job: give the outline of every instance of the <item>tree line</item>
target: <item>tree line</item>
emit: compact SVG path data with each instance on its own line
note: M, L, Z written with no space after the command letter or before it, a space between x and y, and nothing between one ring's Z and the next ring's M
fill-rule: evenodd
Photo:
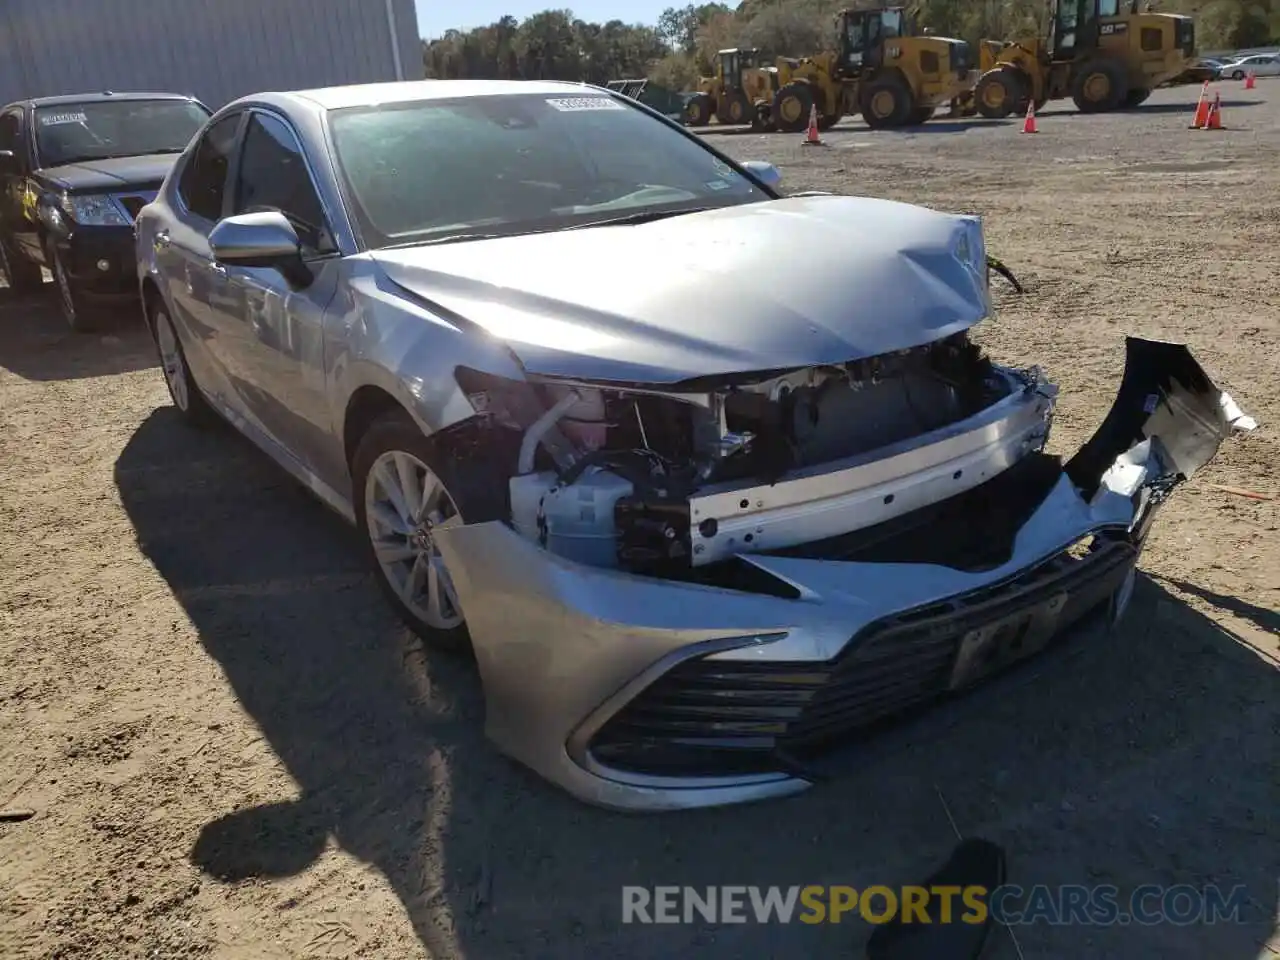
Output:
M831 48L834 43L834 14L843 7L874 4L856 0L745 0L735 7L716 2L667 8L654 25L630 24L617 20L601 24L578 20L569 9L548 9L520 21L509 15L490 25L465 31L452 30L423 44L426 75L433 78L548 79L602 83L616 79L647 77L676 91L694 88L698 77L711 74L717 49L754 46L768 56L800 56ZM1045 35L1049 0L920 0L919 23L937 34L976 41ZM1193 14L1197 22L1197 40L1200 50L1253 48L1275 43L1280 36L1280 0L1152 0L1152 10Z

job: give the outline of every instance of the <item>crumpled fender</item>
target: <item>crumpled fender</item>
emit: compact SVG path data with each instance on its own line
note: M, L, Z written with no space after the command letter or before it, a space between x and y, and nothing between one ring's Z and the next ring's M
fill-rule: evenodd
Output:
M1101 497L1122 496L1134 501L1133 538L1142 542L1158 507L1173 489L1208 463L1216 454L1222 442L1234 432L1256 429L1256 424L1211 379L1184 344L1127 337L1124 374L1111 409L1096 432L1065 465L1064 470L1086 500L1094 503Z

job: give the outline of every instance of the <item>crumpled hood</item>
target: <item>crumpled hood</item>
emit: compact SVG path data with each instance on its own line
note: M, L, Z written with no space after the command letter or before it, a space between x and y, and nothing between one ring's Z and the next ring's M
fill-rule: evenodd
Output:
M631 383L673 383L691 378L845 362L924 344L972 326L988 313L985 268L976 220L891 201L837 196L809 196L743 205L630 226L623 225L375 252L372 257L394 283L507 341L529 372L553 376ZM969 263L960 255L968 243Z
M89 160L42 169L39 175L72 190L118 190L124 188L157 188L178 158L178 154L157 154L128 157L107 158L99 160Z

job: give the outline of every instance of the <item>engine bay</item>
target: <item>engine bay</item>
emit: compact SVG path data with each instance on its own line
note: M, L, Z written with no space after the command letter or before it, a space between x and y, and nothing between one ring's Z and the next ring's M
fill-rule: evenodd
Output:
M1044 446L1056 391L1033 371L1016 371L993 364L964 332L927 345L839 365L743 375L664 388L543 381L530 384L539 417L498 417L496 424L520 432L520 452L507 480L511 526L552 553L580 563L669 578L688 578L695 569L743 554L781 550L880 523L972 488Z

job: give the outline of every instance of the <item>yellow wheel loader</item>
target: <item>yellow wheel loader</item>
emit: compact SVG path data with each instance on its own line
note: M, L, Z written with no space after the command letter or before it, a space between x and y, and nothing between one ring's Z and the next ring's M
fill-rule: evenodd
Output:
M1139 12L1137 0L1051 0L1049 35L1045 40L983 41L980 50L980 76L970 96L962 98L962 111L994 119L1025 113L1030 102L1038 109L1049 101L1071 97L1079 111L1092 114L1141 105L1156 87L1181 73L1194 54L1194 20L1186 15Z
M920 34L914 14L903 7L883 7L864 10L843 10L837 16L839 50L798 59L780 58L776 63L779 85L772 102L772 120L779 130L799 133L807 128L812 107L817 109L819 130L829 128L845 116L859 113L872 129L901 127L926 122L940 106L949 104L977 81L968 44L962 40Z
M723 125L751 125L763 130L771 127L770 110L774 93L779 85L776 66L761 66L757 64L758 50L733 48L718 51L715 76L700 78L698 90L685 101L683 119L686 126L699 127L708 125L713 116Z

